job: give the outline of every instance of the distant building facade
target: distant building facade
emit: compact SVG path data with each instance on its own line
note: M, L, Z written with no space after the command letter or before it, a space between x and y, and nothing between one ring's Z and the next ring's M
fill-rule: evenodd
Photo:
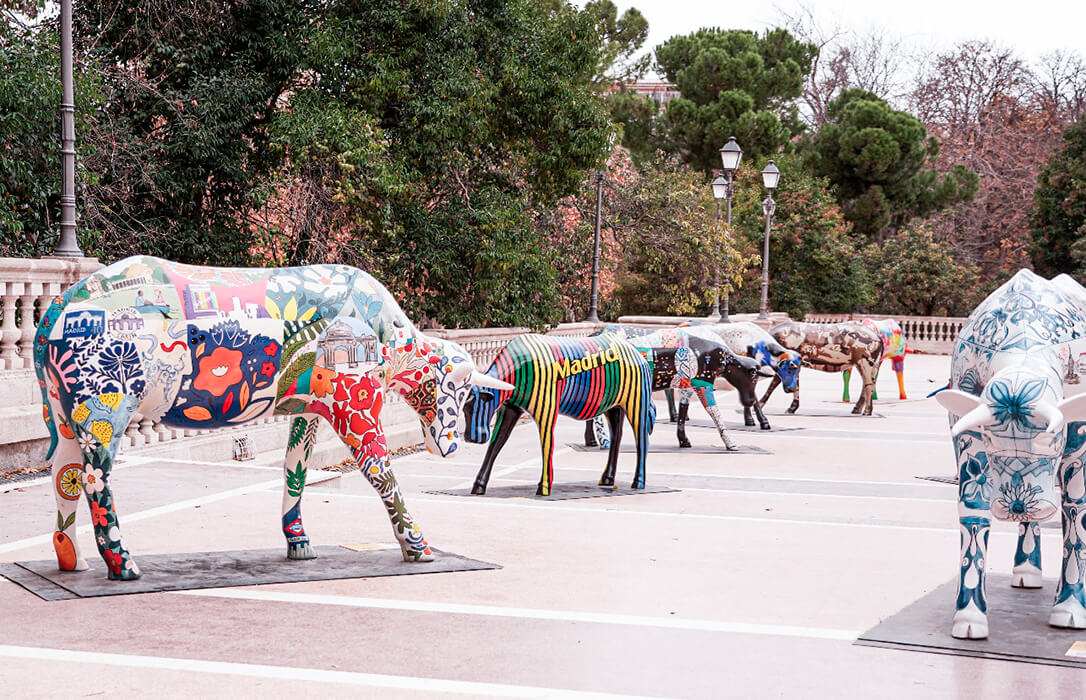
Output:
M656 101L661 108L671 101L681 95L676 85L665 81L637 81L632 83L624 84L615 83L606 91L607 95L625 89L640 95L647 96Z

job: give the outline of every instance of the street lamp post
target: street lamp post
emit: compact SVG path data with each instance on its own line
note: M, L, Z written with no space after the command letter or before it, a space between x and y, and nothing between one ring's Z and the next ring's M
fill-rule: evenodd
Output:
M61 41L61 79L62 85L61 118L62 133L61 148L61 171L62 177L60 203L61 207L61 218L60 222L61 236L53 254L59 257L82 257L83 253L78 245L76 234L75 213L76 205L74 180L75 176L75 158L74 103L72 42L72 0L62 0L60 17Z
M772 195L779 184L780 172L771 159L762 173L763 184L767 191L767 196L762 204L766 219L763 258L763 266L761 288L761 298L759 320L768 320L768 309L769 245L771 224L776 205Z
M603 171L598 171L595 176L596 190L596 201L591 281L590 306L586 321L594 323L599 323L598 310L598 286L601 239L602 194L604 175Z
M738 167L742 157L742 150L737 143L734 137L730 137L728 141L720 150L724 174L716 178L712 183L713 194L717 202L716 216L718 227L721 216L721 200L725 200L726 222L727 228L724 235L727 236L731 226L731 209L733 194L733 176ZM714 303L710 319L726 322L730 322L729 311L729 294L726 288L724 292L723 313L720 307L720 269L721 261L717 257L715 269L715 288Z

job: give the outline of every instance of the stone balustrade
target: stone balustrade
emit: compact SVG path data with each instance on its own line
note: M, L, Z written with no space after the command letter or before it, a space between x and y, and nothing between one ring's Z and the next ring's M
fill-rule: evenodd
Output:
M857 314L806 314L804 321L812 323L835 323L847 321L861 321L867 318L876 319L894 318L900 324L909 349L918 352L933 354L951 354L954 341L967 319L963 317L943 317L897 316Z
M53 298L79 280L103 266L94 258L50 258L36 259L0 258L0 369L14 370L33 368L33 344L41 314L48 308Z

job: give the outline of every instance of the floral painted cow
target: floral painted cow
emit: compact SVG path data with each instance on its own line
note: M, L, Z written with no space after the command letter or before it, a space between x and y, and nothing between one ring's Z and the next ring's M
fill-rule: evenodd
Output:
M820 324L793 322L785 322L771 328L770 333L783 347L800 352L803 365L815 370L827 372L842 372L854 366L858 369L863 381L863 388L859 399L852 410L852 414L872 415L875 375L884 351L882 340L878 333L857 322L847 322L831 324ZM797 381L793 394L793 400L786 412L795 413L799 406L799 385ZM764 405L780 382L780 377L775 377L761 400Z
M988 610L985 586L990 518L1018 522L1018 539L1012 577L1013 587L1041 588L1040 522L1063 515L1063 557L1049 624L1056 627L1086 629L1086 410L1081 361L1086 352L1086 290L1065 275L1049 281L1023 269L988 297L972 313L953 344L950 387L935 396L949 412L959 477L960 579L952 630L953 637L979 639L988 637Z
M178 428L205 429L235 425L275 414L293 415L286 455L282 524L292 560L315 557L301 520L300 502L319 417L330 422L384 502L406 561L432 558L427 542L407 510L389 463L380 417L385 391L398 391L421 417L427 449L447 457L458 448L457 420L470 383L478 380L489 386L507 386L477 373L468 355L455 343L429 338L417 331L385 288L362 271L343 266L324 265L273 270L196 267L148 257L134 257L117 262L82 280L53 302L39 324L34 356L36 372L43 394L58 512L54 543L61 570L87 569L74 536L77 501L82 494L89 503L95 538L111 579L135 579L140 571L122 540L109 476L120 439L136 415Z
M908 352L906 340L900 325L893 319L876 320L868 318L862 321L863 325L879 333L884 345L883 361L891 359L892 368L896 375L899 389L899 398L904 401L907 397L904 385L903 373L905 356ZM849 386L851 374L851 369L846 369L843 373L843 402L850 402ZM873 400L878 400L877 386L878 368L876 368L876 385L873 391Z

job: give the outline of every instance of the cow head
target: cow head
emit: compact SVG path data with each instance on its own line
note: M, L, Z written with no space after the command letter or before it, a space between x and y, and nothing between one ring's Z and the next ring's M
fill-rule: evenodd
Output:
M491 430L491 422L499 404L498 392L492 389L477 387L473 387L464 407L465 417L465 438L471 443L485 443L489 441Z
M454 341L432 338L416 332L412 334L399 333L392 343L383 346L382 352L388 365L387 373L389 386L397 389L420 418L426 447L429 452L445 457L452 455L459 448L460 436L456 426L471 384L512 389L512 386L477 371L469 354Z
M935 397L955 420L951 430L956 439L980 439L983 443L989 470L991 512L996 519L1016 521L1044 521L1058 513L1060 500L1057 491L1057 473L1066 439L1066 423L1086 420L1086 393L1064 400L1062 383L1053 377L1051 372L1025 366L1018 366L998 371L989 381L979 397L953 388L939 392Z
M798 385L798 376L803 362L799 352L787 349L777 343L759 342L747 348L747 356L758 360L764 365L772 368L775 374L779 377L785 392L793 393Z

